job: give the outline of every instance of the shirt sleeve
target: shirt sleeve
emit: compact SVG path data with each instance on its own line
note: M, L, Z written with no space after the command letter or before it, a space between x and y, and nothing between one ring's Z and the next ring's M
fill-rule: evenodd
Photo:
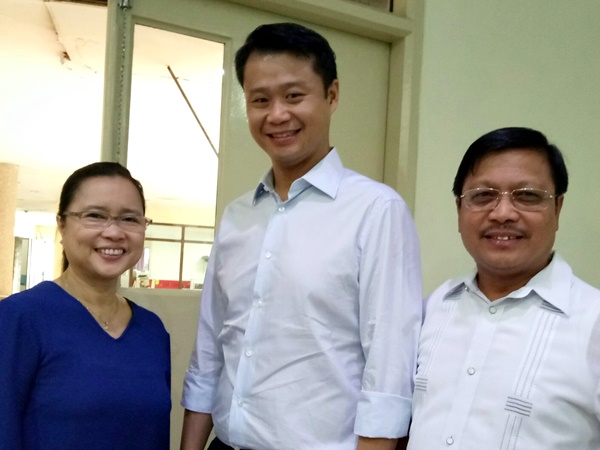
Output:
M599 423L600 421L600 316L598 316L595 321L591 331L586 354L587 362L594 384L595 389L594 396L594 412Z
M13 297L0 301L0 441L4 450L18 450L22 449L23 425L25 410L35 379L39 363L40 353L40 341L33 324L31 315L27 314L21 302L26 301Z
M218 239L213 246L209 260L202 293L200 312L196 341L185 378L181 404L185 408L192 411L206 413L212 413L218 382L224 363L222 349L218 342L218 336L223 326L224 314L224 307L220 289L216 274L216 261L218 253Z
M403 200L397 199L375 202L360 238L359 322L361 343L366 360L357 410L354 431L359 436L382 438L396 438L406 436L410 422L418 340L422 316L421 265L418 239L412 218Z

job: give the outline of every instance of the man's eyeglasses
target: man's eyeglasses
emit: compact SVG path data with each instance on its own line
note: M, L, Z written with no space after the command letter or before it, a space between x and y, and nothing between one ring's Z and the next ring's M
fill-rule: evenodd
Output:
M496 189L490 188L477 188L466 191L459 197L466 208L478 212L494 210L498 205L502 196L507 195L516 209L523 211L528 211L532 212L545 210L549 204L548 200L556 198L556 195L547 193L548 191L530 188L523 188L502 192Z
M103 212L95 211L81 211L79 212L66 212L61 215L64 217L66 216L78 218L80 223L83 227L94 229L106 229L114 222L123 230L134 232L143 232L152 221L152 220L143 216L132 214L124 214L120 216L112 216Z

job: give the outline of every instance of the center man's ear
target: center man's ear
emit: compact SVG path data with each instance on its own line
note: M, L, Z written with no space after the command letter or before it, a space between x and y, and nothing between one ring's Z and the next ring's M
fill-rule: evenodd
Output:
M337 108L338 103L339 99L339 81L335 78L327 89L326 96L328 100L330 107L330 112L333 113Z

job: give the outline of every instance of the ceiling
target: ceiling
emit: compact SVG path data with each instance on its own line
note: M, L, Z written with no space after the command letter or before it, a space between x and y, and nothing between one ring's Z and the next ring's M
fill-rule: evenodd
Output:
M106 7L61 1L27 0L0 0L0 57L3 69L0 76L0 162L19 165L18 210L55 212L62 183L73 170L100 158ZM149 209L185 208L214 209L218 159L166 67L171 67L214 145L218 150L223 54L222 44L144 27L136 26L128 167L145 187Z

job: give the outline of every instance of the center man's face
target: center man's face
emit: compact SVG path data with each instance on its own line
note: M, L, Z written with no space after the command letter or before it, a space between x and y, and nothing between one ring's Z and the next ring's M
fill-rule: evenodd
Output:
M327 154L330 148L329 141L329 128L331 116L337 107L339 90L336 79L326 91L322 79L313 69L312 59L302 58L287 53L269 54L252 53L248 60L244 72L244 88L249 126L252 136L258 144L270 157L274 168L285 170L310 169Z
M546 266L551 254L559 221L563 198L548 200L547 209L540 211L519 211L512 203L509 196L504 195L495 210L489 211L475 212L468 209L457 199L459 229L464 245L476 262L479 275L504 279L512 277L529 279ZM476 188L494 188L504 192L520 188L532 188L544 190L551 194L556 193L549 164L545 155L537 151L526 149L511 149L488 155L478 162L474 169L465 180L462 192Z

